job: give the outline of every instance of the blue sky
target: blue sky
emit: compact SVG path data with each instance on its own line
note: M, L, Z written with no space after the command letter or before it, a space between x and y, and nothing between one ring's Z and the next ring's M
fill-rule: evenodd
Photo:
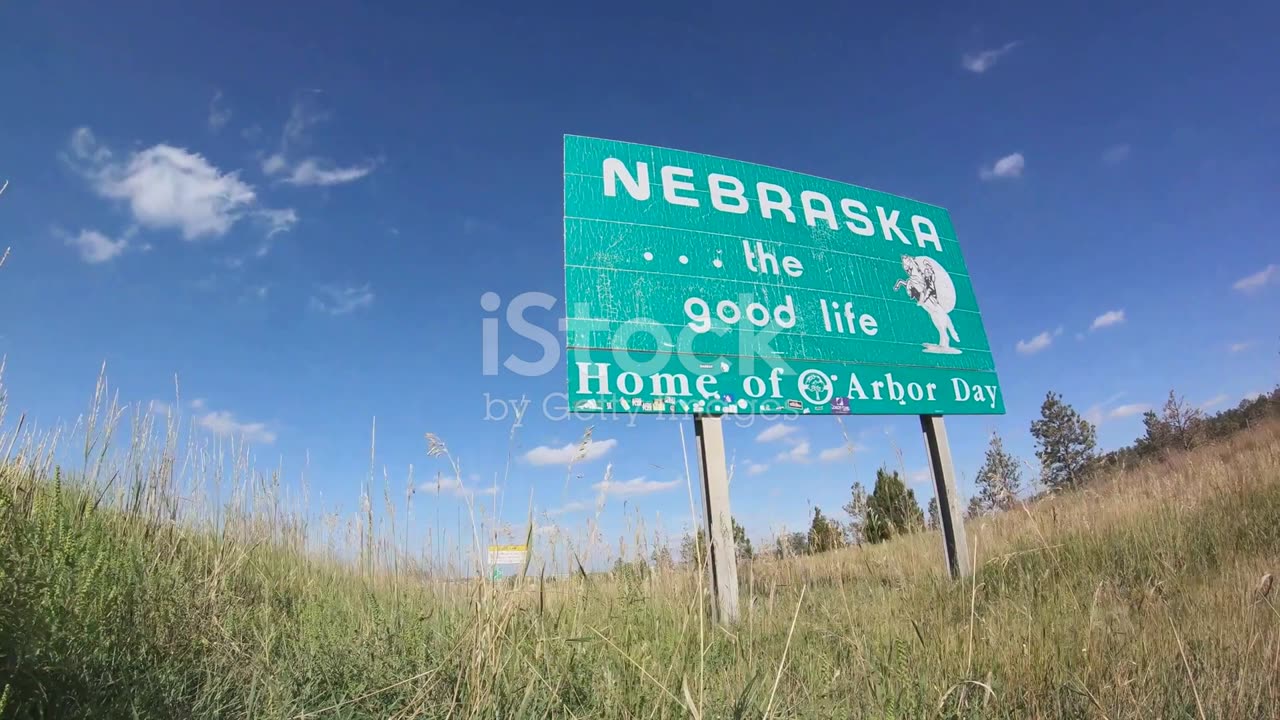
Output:
M486 419L487 401L528 397L532 406L515 435L515 461L499 492L504 521L524 519L531 494L544 519L574 533L592 516L610 462L613 481L598 519L606 542L626 531L625 512L674 534L689 520L678 421L645 418L596 422L590 457L566 476L563 447L575 444L592 421L544 417L540 406L565 388L563 366L543 377L482 374L482 319L499 316L523 292L547 292L559 301L526 317L554 329L562 311L562 138L566 132L693 150L857 183L949 208L985 315L1009 414L947 423L966 495L991 429L1025 460L1035 462L1026 428L1050 387L1097 421L1104 448L1128 443L1140 431L1140 412L1173 389L1214 409L1277 383L1280 247L1272 210L1277 206L1280 97L1269 90L1280 73L1271 30L1280 21L1274 2L1218 13L1202 4L1162 10L1064 8L1052 14L1015 3L910 11L818 2L793 16L742 3L695 10L686 6L431 7L405 2L372 9L317 2L304 11L254 3L7 5L0 11L0 247L13 247L0 276L1 330L12 416L19 409L47 427L85 409L103 361L123 400L172 402L178 376L183 414L208 434L246 437L263 465L299 472L309 456L309 479L328 509L356 507L376 415L379 477L383 466L401 488L410 462L419 481L446 467L427 455L423 433L435 432L460 459L466 486L480 491L503 474L511 423ZM861 449L851 458L827 451L844 443L833 418L727 428L735 463L732 507L755 536L804 524L813 503L837 513L854 478L865 481L884 463L905 469L922 500L929 496L918 424L914 419L846 418L845 429ZM457 511L464 490L418 494L417 510ZM499 354L536 358L540 347L503 327ZM481 309L484 292L503 300L496 313Z

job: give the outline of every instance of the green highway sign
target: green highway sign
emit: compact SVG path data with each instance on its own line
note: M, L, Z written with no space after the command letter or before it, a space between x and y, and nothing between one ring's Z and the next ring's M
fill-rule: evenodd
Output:
M656 147L574 136L565 136L565 245L569 402L573 411L639 413L1004 414L1004 402L973 288L948 213L941 208L868 189L770 167Z

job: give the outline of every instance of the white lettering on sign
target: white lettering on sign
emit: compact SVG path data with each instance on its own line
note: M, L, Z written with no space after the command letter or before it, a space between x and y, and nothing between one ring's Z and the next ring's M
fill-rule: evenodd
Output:
M755 198L760 215L766 219L780 218L791 224L797 223L796 210L801 212L807 225L817 227L819 223L833 230L840 228L831 198L821 193L805 189L800 192L797 206L789 189L773 183L757 182L755 188ZM845 220L842 226L852 233L866 237L882 235L884 239L911 245L912 241L899 223L907 220L899 210L875 206L874 222L867 206L858 200L843 198L838 203ZM635 173L621 159L610 157L603 161L603 187L605 197L618 197L618 184L636 201L649 201L652 196L647 162L635 162ZM737 177L712 172L706 176L706 186L712 208L720 212L745 215L750 209L745 184ZM660 172L664 202L677 206L700 207L701 203L695 194L699 189L693 169L665 165ZM930 245L935 252L942 252L942 244L934 224L927 216L911 215L909 219L915 246L922 248Z

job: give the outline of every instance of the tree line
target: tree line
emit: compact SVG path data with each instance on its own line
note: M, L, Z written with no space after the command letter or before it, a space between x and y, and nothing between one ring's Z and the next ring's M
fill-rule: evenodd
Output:
M1237 406L1209 415L1172 391L1160 410L1147 410L1143 416L1144 434L1129 445L1103 454L1097 450L1096 427L1054 391L1047 392L1038 416L1028 428L1035 443L1036 466L1021 461L1006 449L1002 436L993 432L975 480L976 493L969 499L965 514L970 518L1010 509L1026 497L1065 491L1084 485L1100 473L1219 440L1249 428L1269 418L1280 418L1280 386L1268 393L1241 401ZM881 466L870 493L861 482L853 482L850 499L842 508L847 519L833 518L814 506L808 530L788 533L777 539L772 550L778 557L822 553L850 545L877 544L899 535L940 528L937 498L931 498L925 511L899 473ZM681 561L694 563L704 541L702 529L682 541ZM733 532L739 558L749 559L755 554L744 528L734 518ZM1024 468L1036 474L1032 482L1024 482ZM674 563L667 550L663 562Z

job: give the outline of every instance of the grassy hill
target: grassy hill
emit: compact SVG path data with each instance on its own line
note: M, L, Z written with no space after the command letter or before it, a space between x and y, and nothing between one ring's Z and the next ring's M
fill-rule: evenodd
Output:
M707 623L704 582L682 570L561 580L446 583L423 577L354 528L352 562L302 550L309 529L282 504L270 477L250 476L218 510L173 485L172 448L142 448L115 462L86 444L84 470L73 479L52 466L41 447L22 446L0 469L0 717L635 718L777 717L782 718L1271 718L1280 710L1280 595L1268 579L1280 569L1280 424L1263 423L1188 453L1149 460L1102 477L1086 488L968 525L976 572L971 583L946 579L937 534L919 533L876 546L783 560L759 559L741 568L743 619L729 630Z

